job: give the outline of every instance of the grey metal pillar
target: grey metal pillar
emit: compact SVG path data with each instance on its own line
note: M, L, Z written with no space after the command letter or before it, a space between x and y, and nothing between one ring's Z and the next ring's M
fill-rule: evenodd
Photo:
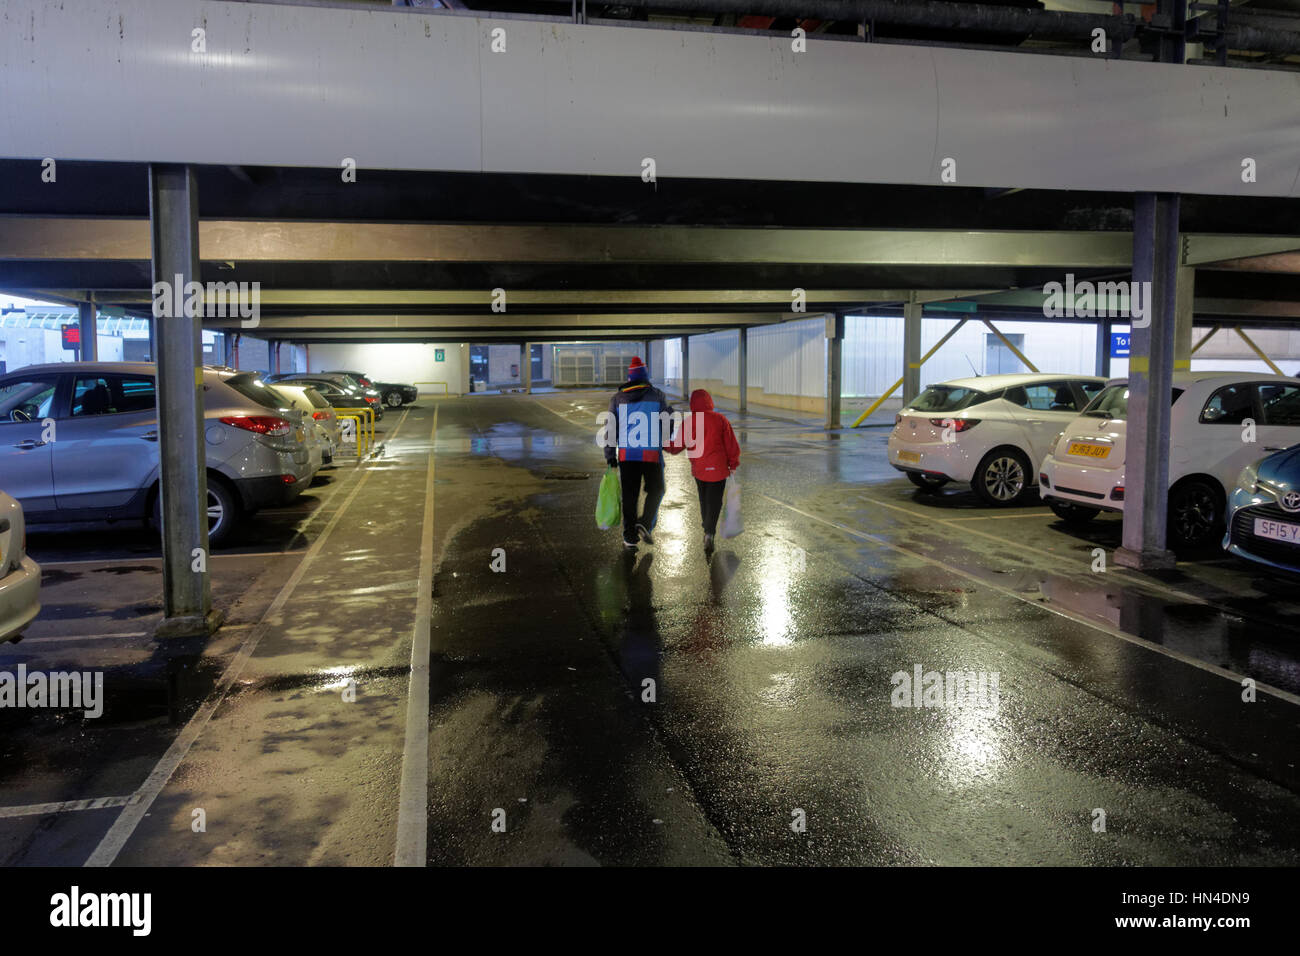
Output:
M1176 278L1176 293L1174 335L1174 371L1190 370L1191 351L1193 343L1193 310L1195 271L1194 267L1180 265L1177 269Z
M79 327L81 343L80 356L81 361L98 361L97 324L97 309L92 297L91 301L78 303L79 315Z
M651 341L648 339L642 342L643 354L643 361L647 370L647 373L653 381L654 372L651 361Z
M747 327L742 326L738 330L739 337L737 367L738 371L738 410L740 414L747 414L748 382L748 350Z
M909 301L904 304L904 358L902 399L904 407L920 394L920 375L922 316L923 307L913 292Z
M683 335L681 339L681 384L683 397L688 400L690 395L689 374L689 335Z
M234 335L227 331L221 333L223 342L223 364L229 367L234 367Z
M532 388L531 342L522 344L521 379L525 393L531 394Z
M219 622L211 607L210 581L207 569L208 547L202 377L202 316L160 316L155 313L158 427L163 560L164 618L154 635L160 638L208 635ZM167 164L150 166L150 212L153 280L171 285L198 281L199 267L197 187L191 167Z
M827 341L826 358L826 406L825 429L837 429L841 427L842 359L842 350L844 330L844 316L837 313L828 313L826 317L826 337Z
M1166 531L1175 314L1179 255L1179 197L1175 194L1138 193L1135 199L1133 279L1141 284L1148 307L1148 322L1140 326L1135 318L1131 333L1122 546L1116 553L1115 561L1124 566L1141 569L1173 567L1174 557L1166 548Z
M1109 378L1111 373L1111 337L1114 323L1108 318L1100 318L1097 324L1097 334L1095 358L1095 375Z

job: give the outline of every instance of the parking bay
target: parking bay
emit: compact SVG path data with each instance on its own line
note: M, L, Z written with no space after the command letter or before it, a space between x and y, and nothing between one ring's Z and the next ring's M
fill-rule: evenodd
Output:
M120 841L114 863L391 863L407 738L404 721L426 486L434 488L427 818L430 862L1295 862L1300 855L1296 789L1297 603L1286 580L1211 554L1161 577L1093 568L1093 549L1119 546L1119 520L1102 517L1083 533L1065 530L1043 506L989 510L964 491L919 492L885 464L883 430L825 431L757 416L738 418L747 531L707 563L699 547L695 495L684 461L673 460L656 545L629 556L591 519L600 455L592 446L599 393L428 400L391 422L382 459L335 470L294 507L268 514L212 560L215 597L230 621L203 653L168 662L147 636L158 599L156 543L135 529L32 532L29 549L45 568L44 612L23 643L0 648L0 663L104 669L119 689L100 724L56 718L10 722L0 781L0 855L8 863L79 863L91 856L253 636L256 645L138 824ZM891 709L889 675L914 666L999 672L997 713ZM790 841L792 807L808 810L814 840ZM1098 840L1088 814L1109 805L1112 839ZM1240 706L1242 676L1265 686L1253 707ZM491 833L490 811L505 809L507 834ZM505 549L506 571L490 569L493 549ZM656 702L641 699L645 679L655 680ZM201 807L207 832L190 826Z

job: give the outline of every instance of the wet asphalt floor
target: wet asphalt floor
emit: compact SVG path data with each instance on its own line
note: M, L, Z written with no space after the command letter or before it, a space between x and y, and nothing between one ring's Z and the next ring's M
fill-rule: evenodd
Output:
M1094 550L1119 547L1118 518L1070 532L1039 504L990 511L962 489L922 494L884 464L885 428L835 432L754 416L740 420L745 533L705 556L687 460L672 459L655 544L630 553L592 518L602 461L594 440L603 392L431 400L385 420L381 458L328 471L294 506L268 513L212 560L214 596L229 622L206 647L160 648L147 636L161 613L156 539L134 527L31 532L28 547L44 569L43 614L22 643L0 646L0 667L103 669L109 703L98 721L66 713L0 711L0 861L6 864L391 864L398 839L403 766L413 761L407 715L426 497L433 491L428 670L427 785L419 794L428 864L1296 864L1300 859L1300 601L1292 581L1214 554L1192 556L1159 578L1116 568L1094 573ZM942 672L950 696L897 707L899 676ZM985 697L962 693L951 677L972 672L984 677ZM1259 683L1255 702L1243 702L1242 677Z

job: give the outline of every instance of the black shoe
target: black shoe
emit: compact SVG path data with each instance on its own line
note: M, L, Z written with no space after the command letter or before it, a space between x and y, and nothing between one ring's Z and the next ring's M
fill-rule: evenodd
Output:
M714 548L714 535L706 533L704 536L704 547L705 551L712 551Z
M636 524L636 530L641 540L650 545L654 544L653 538L648 530L641 524Z
M629 541L625 538L623 541L623 546L627 549L636 549L638 543L635 540Z

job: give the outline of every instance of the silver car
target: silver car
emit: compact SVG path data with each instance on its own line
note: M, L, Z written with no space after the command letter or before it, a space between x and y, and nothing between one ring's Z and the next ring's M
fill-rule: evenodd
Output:
M155 404L155 366L150 363L83 362L30 366L0 377L0 471L7 491L21 502L28 524L133 519L159 521L158 419ZM220 545L244 514L291 501L310 483L312 472L301 411L283 411L254 374L209 368L203 369L209 533L211 543Z

